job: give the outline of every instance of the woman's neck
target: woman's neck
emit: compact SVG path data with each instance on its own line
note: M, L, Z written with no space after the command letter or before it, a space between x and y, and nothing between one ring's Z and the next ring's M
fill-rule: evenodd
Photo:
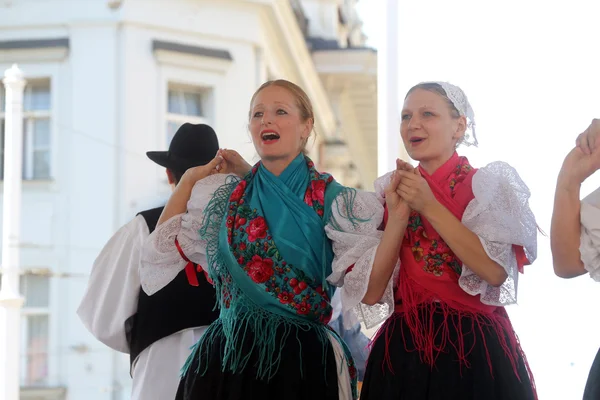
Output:
M419 165L431 176L453 156L455 151L452 151L448 156L448 154L430 159L420 161Z
M285 170L295 159L298 155L293 156L266 158L262 158L261 161L265 169L267 169L271 173L276 176L280 176Z

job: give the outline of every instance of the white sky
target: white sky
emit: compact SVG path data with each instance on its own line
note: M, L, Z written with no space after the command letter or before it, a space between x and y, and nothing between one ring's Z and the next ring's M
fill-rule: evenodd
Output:
M446 80L463 87L475 111L479 149L459 149L477 167L495 160L506 161L516 168L532 192L531 205L541 228L549 235L556 177L565 154L573 147L576 136L588 126L592 118L600 116L600 34L598 30L600 2L596 0L544 1L530 0L493 2L478 0L445 0L411 1L399 0L399 82L401 99L412 85L424 80ZM567 281L554 277L548 238L540 235L538 239L538 260L521 275L519 290L519 305L508 308L533 370L540 400L573 400L581 398L588 372L600 344L600 317L597 306L600 302L600 287L587 276ZM379 26L384 0L364 0L358 3L370 46L377 47L381 34ZM584 184L583 195L600 186L600 172Z

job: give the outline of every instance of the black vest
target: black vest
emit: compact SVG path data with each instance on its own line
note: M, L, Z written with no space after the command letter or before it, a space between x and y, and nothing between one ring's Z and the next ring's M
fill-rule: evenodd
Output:
M149 297L140 287L137 312L125 321L125 331L130 350L130 363L131 367L140 353L155 342L185 329L209 325L218 318L219 312L215 308L216 297L214 287L207 281L203 272L196 273L199 283L198 287L190 286L184 269L169 284L153 295ZM160 207L138 213L144 218L151 234L155 229L164 207Z

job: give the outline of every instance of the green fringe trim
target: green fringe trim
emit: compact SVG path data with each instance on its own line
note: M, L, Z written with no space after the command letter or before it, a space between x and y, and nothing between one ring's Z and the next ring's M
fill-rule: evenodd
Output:
M244 309L239 311L234 311L219 319L201 338L201 343L197 352L197 357L208 357L216 339L221 338L222 364L222 372L240 373L245 369L253 354L257 355L257 378L268 381L274 377L278 372L287 340L297 340L299 347L300 364L299 368L302 375L302 344L297 332L302 331L314 330L323 349L322 356L322 362L324 366L328 357L329 344L328 329L323 325L295 320L274 314L256 306L243 297L247 304L240 304L242 299L238 297L235 309ZM202 375L206 373L209 363L205 362L202 370L199 365L195 372Z
M217 298L221 299L221 291L222 287L221 277L228 274L225 267L223 258L219 251L219 238L220 230L224 228L223 224L225 220L228 209L229 199L233 191L240 181L238 178L231 176L227 178L226 182L217 189L204 211L204 216L202 225L199 231L200 238L207 242L207 260L209 268L209 276L213 281L217 290ZM221 300L214 307L221 307Z
M338 196L334 200L336 204L336 208L339 215L351 222L355 229L359 223L370 221L371 217L365 219L357 217L354 213L354 205L357 194L356 188L344 187ZM326 222L329 223L335 230L341 231L342 229L332 212ZM341 196L343 200L343 204L340 206L339 196Z
M201 339L199 339L194 345L190 347L191 352L190 353L190 354L187 358L183 366L180 370L180 377L182 378L186 375L190 368L196 355L201 343ZM207 330L207 332L211 329L212 325L212 323Z
M229 175L224 184L217 189L204 211L202 226L199 231L200 238L207 241L207 256L209 268L208 275L214 281L217 292L217 298L220 299L220 293L221 285L216 282L222 282L218 278L218 271L214 271L213 266L218 265L213 263L218 256L218 237L220 227L226 215L229 197L239 182L238 178ZM182 377L187 374L202 345L205 336L212 336L212 334L218 327L218 320L211 324L203 335L196 344L191 347L191 352L180 371ZM216 302L213 310L220 308L220 302Z
M217 339L221 339L222 363L222 372L240 373L246 367L253 353L258 355L257 378L269 381L278 372L287 340L293 340L293 333L299 345L301 365L302 363L302 344L298 335L299 331L314 330L323 349L322 362L326 364L330 341L329 335L331 331L324 325L297 318L275 314L256 305L232 282L223 257L219 250L219 236L227 214L230 195L240 181L236 177L230 177L222 186L217 189L205 210L202 226L199 232L201 238L207 242L207 257L209 269L209 276L213 280L219 301L217 305L221 310L221 317L211 325L196 344L191 349L191 353L181 370L182 377L188 373L196 357L205 359L209 356ZM352 188L344 188L339 192L344 200L342 206L335 195L338 213L348 219L355 226L370 219L362 219L355 216L353 212L356 190ZM332 215L331 207L327 207L324 220L340 231L340 226ZM198 363L195 372L204 375L207 370L209 362ZM225 288L229 294L229 308L225 307L222 291ZM347 346L334 334L347 352ZM324 242L323 252L327 249ZM302 374L302 364L300 370Z
M253 350L258 347L260 356L259 367L268 367L259 369L257 378L269 380L277 373L282 355L282 351L286 342L290 337L293 328L296 327L296 339L299 345L300 367L300 374L303 378L302 357L302 344L298 335L298 329L314 329L318 334L318 339L323 345L322 359L323 373L326 378L326 363L331 340L337 341L343 349L343 356L337 373L341 375L348 363L355 364L349 359L351 353L347 345L334 330L330 329L323 325L307 323L303 325L298 325L293 322L289 323L287 319L280 325L269 318L267 319L269 326L262 325L263 320L245 316L234 322L233 329L237 329L240 334L233 338L228 338L225 332L229 329L223 324L223 320L217 320L209 327L202 337L191 349L191 353L187 359L181 371L181 377L185 376L189 371L195 359L201 360L204 356L205 365L202 371L199 363L194 373L202 375L207 372L209 363L208 359L218 337L224 339L225 343L221 342L220 347L224 354L222 368L223 373L229 371L233 373L241 372L247 364ZM261 334L268 333L268 343L258 341L256 335L250 349L244 349L244 336L250 331L256 333L256 326L260 328ZM228 354L243 354L243 363L227 363ZM264 352L273 351L274 359L268 364L263 363ZM351 382L353 399L358 399L357 382L355 378ZM278 330L283 326L283 334L278 336Z
M223 346L222 371L240 372L246 367L252 354L258 353L257 378L269 380L277 373L282 357L282 351L287 340L292 340L291 334L295 331L301 349L301 344L297 334L298 330L307 330L314 329L318 334L319 339L324 345L323 362L326 361L328 345L327 328L320 324L297 318L275 314L256 305L240 290L230 278L223 256L219 250L219 238L228 210L230 195L240 181L233 177L217 189L205 210L202 226L199 232L201 238L207 242L207 257L210 277L214 282L221 314L219 319L210 326L194 348L192 353L186 362L182 372L187 373L195 357L207 357L217 338L221 337L224 341ZM223 289L229 294L229 308L224 306ZM200 365L195 373L204 374L207 369L200 371ZM209 364L204 362L205 369ZM250 347L243 347L251 343ZM250 334L251 341L247 340Z

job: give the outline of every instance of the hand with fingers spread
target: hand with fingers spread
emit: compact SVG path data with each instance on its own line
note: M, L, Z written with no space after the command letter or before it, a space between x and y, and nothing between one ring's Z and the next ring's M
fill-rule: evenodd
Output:
M231 173L236 175L240 177L244 177L251 169L252 167L237 151L229 149L221 149L218 154L223 158L223 162L220 163L217 167L218 173L222 173L227 174Z
M391 180L385 191L386 203L388 209L389 217L404 222L408 220L411 210L407 202L403 200L397 190L402 180L401 172L412 173L413 168L410 164L398 159L396 161L396 170L393 172Z
M598 146L600 149L600 119L593 119L589 127L582 133L577 137L576 142L576 146L581 149L584 154L590 155Z
M397 172L400 176L400 182L396 190L397 194L410 206L410 208L422 214L432 205L433 205L437 202L426 180L422 177L418 168L414 168L414 170L410 172L402 170Z

